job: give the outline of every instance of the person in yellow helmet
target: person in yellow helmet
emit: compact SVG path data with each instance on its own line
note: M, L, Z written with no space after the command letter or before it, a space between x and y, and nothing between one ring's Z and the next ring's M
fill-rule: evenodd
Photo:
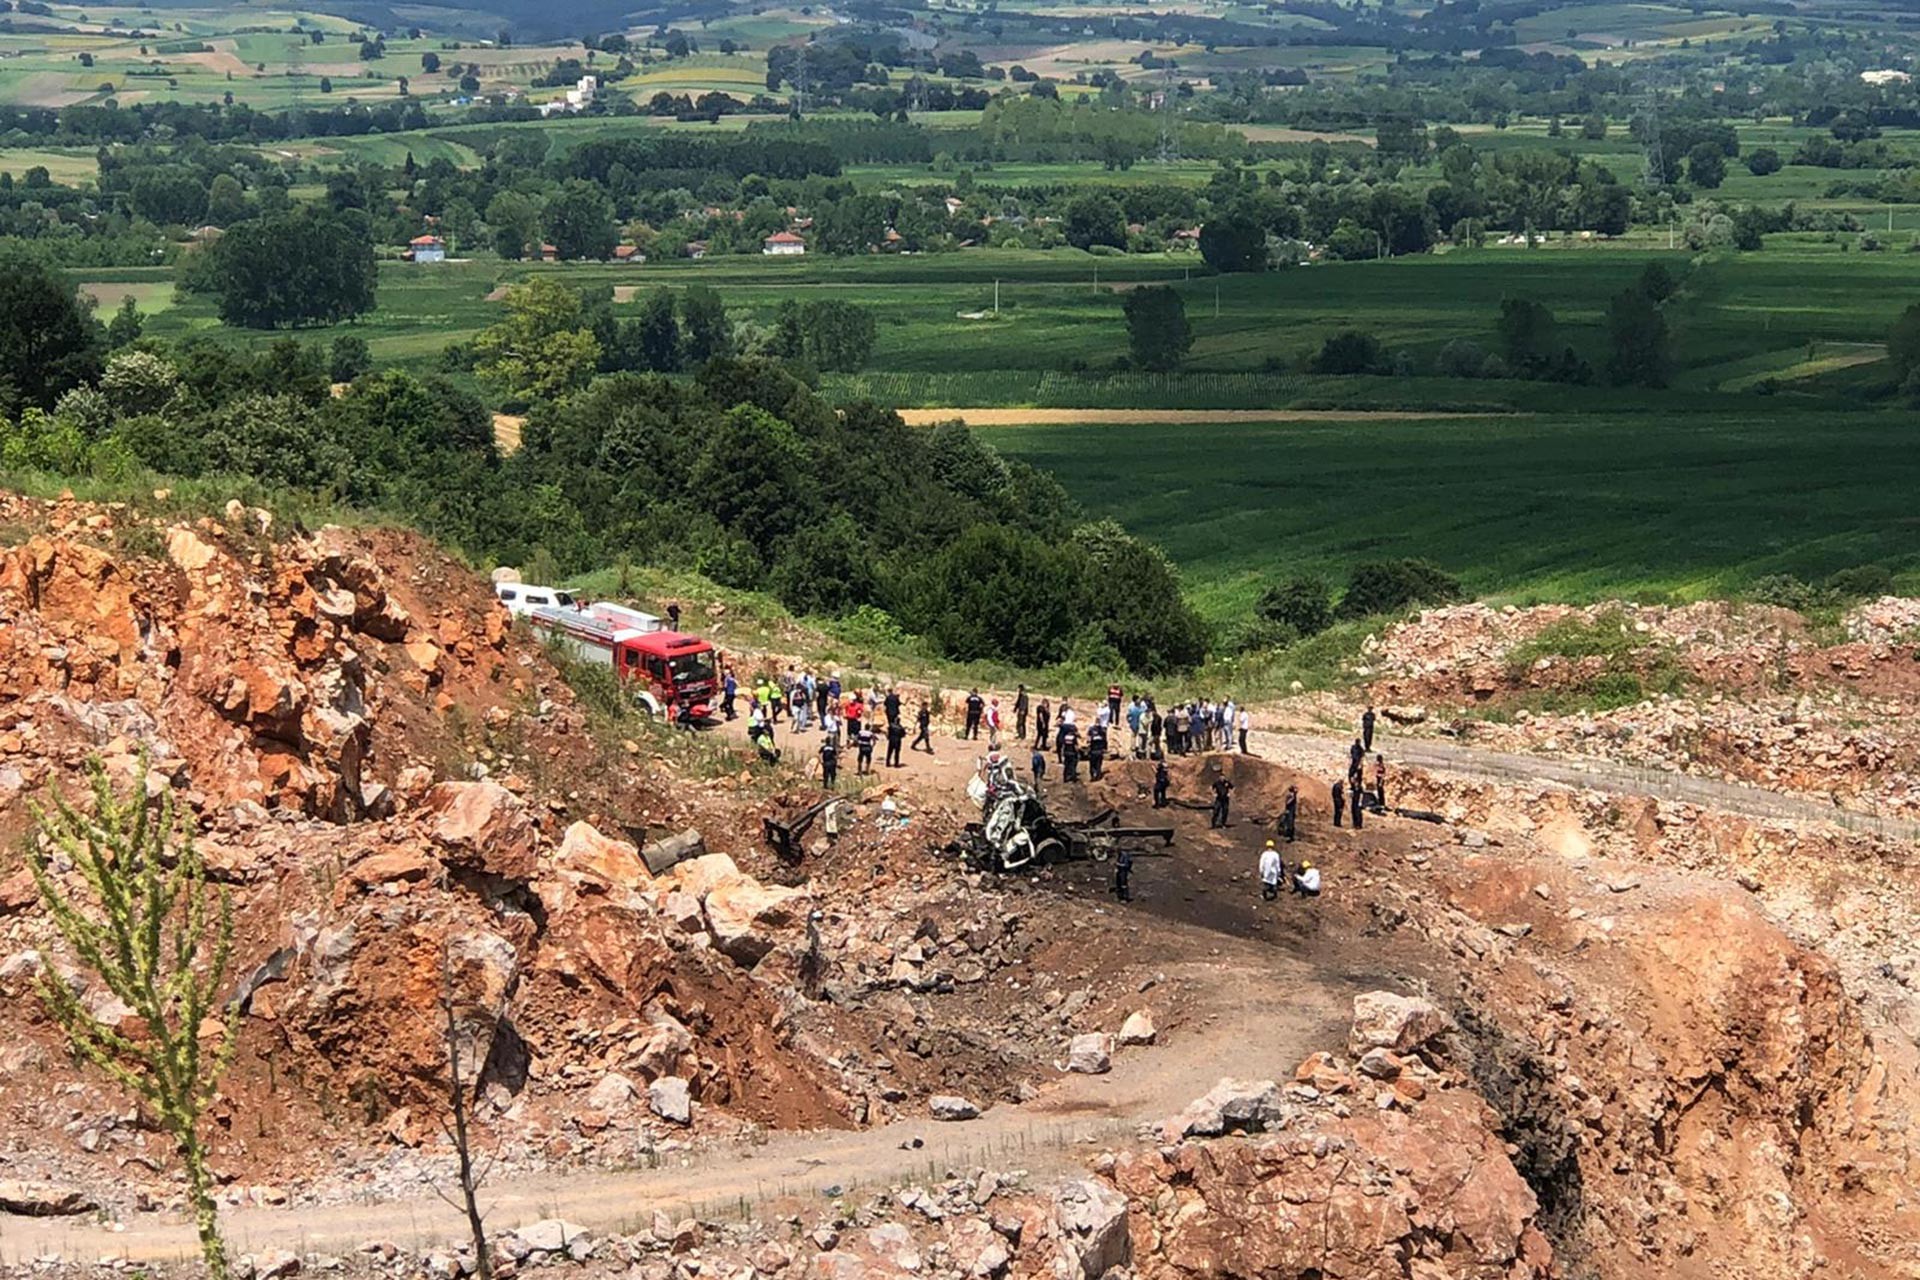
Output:
M1291 878L1291 890L1296 896L1315 897L1319 895L1321 887L1321 878L1319 869L1310 861L1303 861Z
M1274 901L1278 896L1285 872L1284 864L1273 840L1267 840L1260 857L1258 866L1262 896L1265 901Z

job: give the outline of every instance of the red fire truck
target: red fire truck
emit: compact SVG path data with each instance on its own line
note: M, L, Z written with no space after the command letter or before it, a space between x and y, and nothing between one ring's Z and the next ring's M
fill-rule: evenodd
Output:
M529 621L580 660L611 668L653 714L671 713L676 719L683 707L697 720L712 718L718 690L718 654L711 643L700 637L669 631L657 617L603 602L584 609L541 608L534 611Z

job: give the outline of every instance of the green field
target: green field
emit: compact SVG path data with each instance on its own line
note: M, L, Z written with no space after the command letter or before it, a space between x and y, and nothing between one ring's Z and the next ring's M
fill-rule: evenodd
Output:
M1462 338L1494 350L1501 300L1516 296L1547 302L1559 321L1562 339L1601 365L1607 302L1657 258L1685 283L1667 307L1679 364L1669 402L1751 389L1772 377L1803 393L1818 393L1825 377L1871 375L1878 345L1901 308L1920 296L1920 255L1841 253L1813 245L1749 255L1703 256L1578 248L1485 250L1380 262L1327 264L1257 276L1206 277L1187 254L1098 257L1074 251L973 251L923 256L770 260L754 255L626 266L499 263L385 264L378 311L349 328L369 339L377 357L417 366L432 362L442 344L470 337L500 313L486 298L499 285L539 272L577 286L620 288L616 311L633 305L633 290L711 285L738 316L766 324L784 300L826 296L857 301L876 315L878 340L867 369L844 385L895 404L1112 406L1195 407L1310 406L1592 408L1620 402L1615 390L1431 377L1435 357L1448 342ZM1183 372L1158 381L1114 373L1125 365L1124 291L1138 283L1171 284L1185 299L1196 340ZM1351 327L1372 333L1407 366L1399 377L1305 378L1296 370L1327 337ZM261 336L220 330L208 299L185 299L164 317L155 332L202 330L239 343Z
M1920 515L1910 498L1920 484L1920 454L1903 446L1909 415L1772 413L1635 414L1504 420L1231 426L1059 426L993 429L989 438L1006 452L1048 469L1093 513L1111 516L1163 546L1183 568L1202 610L1223 620L1244 613L1264 586L1297 571L1338 579L1357 560L1422 556L1458 574L1472 592L1517 600L1597 598L1615 594L1711 597L1774 571L1814 576L1875 561L1915 579L1920 570Z

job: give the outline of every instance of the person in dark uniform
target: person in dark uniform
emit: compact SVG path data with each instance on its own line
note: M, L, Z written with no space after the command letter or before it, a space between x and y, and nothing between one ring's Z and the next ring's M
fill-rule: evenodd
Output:
M1153 807L1157 809L1166 808L1170 776L1165 760L1161 759L1156 764L1153 786Z
M1163 752L1164 716L1150 698L1147 705L1150 736L1150 753L1153 758L1162 758Z
M887 746L885 763L889 767L898 768L903 766L902 757L902 747L906 739L906 729L896 716L889 720L886 729Z
M1349 768L1348 772L1350 781L1358 777L1363 765L1365 750L1360 739L1356 738L1350 746L1349 755Z
M917 733L911 744L911 749L919 750L923 749L929 754L934 754L930 741L930 707L924 698L918 705L917 714Z
M1034 749L1044 751L1047 745L1050 725L1050 705L1047 699L1041 698L1035 713L1035 723L1036 729L1033 741Z
M1087 750L1090 780L1097 781L1101 779L1108 745L1108 728L1097 722L1087 730Z
M1212 784L1214 796L1210 818L1210 828L1225 828L1228 824L1230 801L1233 783L1223 776L1215 779Z
M1383 756L1376 753L1374 761L1374 799L1380 811L1384 813L1386 809L1386 769Z
M1060 729L1060 754L1063 766L1063 780L1067 782L1078 782L1079 749L1078 732L1074 725L1063 725Z
M1337 779L1331 786L1331 794L1333 813L1333 822L1336 828L1344 826L1345 788L1341 780Z
M1116 855L1113 891L1117 899L1122 902L1131 902L1130 881L1133 863L1133 856L1131 850L1123 849Z
M1296 841L1299 804L1297 786L1290 785L1287 790L1280 822L1280 833L1289 844Z
M1045 778L1047 756L1045 752L1035 748L1031 753L1030 760L1030 769L1036 790Z
M863 775L870 772L872 755L875 743L875 733L870 720L862 720L855 735L855 742L857 749L857 773Z
M884 697L883 702L884 713L889 726L898 725L901 719L901 701L896 689L890 687Z
M984 708L984 701L976 687L969 694L965 703L965 724L963 736L971 740L977 740Z
M822 783L825 788L830 789L835 787L837 780L838 756L838 745L833 735L826 735L823 740L820 750Z
M1349 793L1351 805L1352 826L1357 830L1361 829L1364 825L1363 816L1365 797L1364 791L1356 778L1350 780Z
M1030 702L1027 688L1022 682L1018 686L1013 708L1015 717L1016 740L1023 743L1026 739Z
M681 610L678 602L667 605L666 612L670 631L678 632L680 628Z
M1376 715L1374 708L1369 704L1361 717L1361 742L1363 751L1371 751L1375 731Z

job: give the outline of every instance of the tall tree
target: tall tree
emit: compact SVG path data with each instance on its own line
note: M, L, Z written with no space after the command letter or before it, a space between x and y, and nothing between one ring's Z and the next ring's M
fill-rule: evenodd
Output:
M1223 273L1264 271L1267 265L1266 238L1264 228L1250 218L1231 214L1211 219L1200 229L1199 250L1206 263L1215 270Z
M143 755L132 786L121 795L96 757L88 762L93 811L81 812L55 792L52 811L35 809L43 840L27 842L30 868L44 909L79 963L129 1010L140 1031L133 1035L97 1019L66 981L50 973L39 986L50 1015L78 1054L143 1102L173 1139L186 1166L187 1194L210 1280L226 1280L228 1268L199 1121L232 1054L232 1022L215 1019L218 992L231 954L232 918L227 894L212 885L185 823L177 817L169 793L153 805L145 794L146 760ZM53 863L56 852L80 876L88 901L79 900L59 879Z
M1101 191L1091 191L1075 196L1065 208L1063 234L1068 244L1076 248L1087 249L1097 245L1124 247L1126 242L1126 222L1123 210L1113 196Z
M1890 330L1886 342L1888 358L1899 378L1904 379L1920 365L1920 302L1906 306Z
M14 399L48 408L63 392L98 374L100 358L100 329L79 303L74 288L43 264L25 258L0 256L0 412Z
M1608 376L1617 385L1637 385L1657 388L1666 386L1672 374L1671 340L1666 320L1660 307L1640 289L1633 288L1616 295L1609 306L1608 329L1611 343Z
M231 325L256 328L339 323L373 309L378 274L363 215L335 213L310 206L291 213L236 223L213 247L211 272L223 322Z
M1136 365L1149 371L1164 372L1177 368L1192 346L1193 331L1179 294L1168 286L1149 286L1127 292L1123 308L1127 326L1130 356Z
M507 290L505 317L476 336L473 342L476 373L512 399L522 401L556 397L586 385L599 358L599 343L586 325L581 295L547 276L536 276Z
M547 203L545 210L547 233L560 258L567 260L586 259L603 260L611 257L618 240L612 200L601 186L581 179L569 180Z

